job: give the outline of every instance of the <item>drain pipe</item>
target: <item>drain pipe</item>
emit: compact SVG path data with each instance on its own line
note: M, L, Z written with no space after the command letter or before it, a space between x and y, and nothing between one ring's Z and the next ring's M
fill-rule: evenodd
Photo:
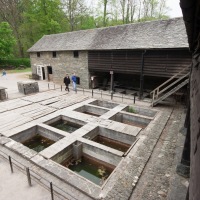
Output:
M141 65L140 80L140 88L139 95L139 99L142 99L143 95L143 91L144 79L144 72L143 74L144 68L144 56L147 51L148 50L144 50L144 52L142 54L142 61Z

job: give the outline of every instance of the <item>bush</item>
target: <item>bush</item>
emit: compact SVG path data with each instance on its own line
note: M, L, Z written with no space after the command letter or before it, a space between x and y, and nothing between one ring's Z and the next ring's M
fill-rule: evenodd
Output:
M132 113L136 113L136 112L133 107L129 107L128 112Z
M0 69L4 69L8 70L13 69L22 69L29 68L31 67L30 63L30 59L28 58L20 58L16 59L6 59L8 60L3 59L1 60L0 58Z

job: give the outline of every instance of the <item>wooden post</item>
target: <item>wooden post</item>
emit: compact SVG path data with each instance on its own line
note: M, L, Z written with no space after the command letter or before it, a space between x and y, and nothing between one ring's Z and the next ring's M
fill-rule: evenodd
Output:
M50 183L50 187L51 195L51 199L54 200L53 190L53 186L51 181Z
M11 158L9 155L9 161L12 174L13 172L13 168Z
M110 86L110 90L112 94L113 91L113 84L114 82L113 71L110 71L111 79Z
M27 177L29 185L30 187L31 185L31 178L29 168L27 167L26 169Z

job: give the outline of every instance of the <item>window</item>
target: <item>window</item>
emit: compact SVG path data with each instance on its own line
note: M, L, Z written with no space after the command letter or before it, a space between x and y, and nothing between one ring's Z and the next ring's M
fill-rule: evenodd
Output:
M79 56L79 52L78 51L74 51L73 54L74 54L74 58L78 58Z
M57 57L57 53L54 51L52 52L53 58L56 58Z
M37 52L37 57L40 57L40 52Z

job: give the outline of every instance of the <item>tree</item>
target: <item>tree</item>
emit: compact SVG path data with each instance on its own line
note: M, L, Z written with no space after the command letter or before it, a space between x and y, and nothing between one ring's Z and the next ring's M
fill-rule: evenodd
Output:
M0 0L0 15L3 21L8 22L12 29L16 39L17 40L18 54L20 57L24 57L24 52L22 43L21 38L22 35L21 35L19 31L19 27L22 21L21 12L19 8L19 6L20 0Z
M12 33L12 29L11 29L9 24L6 22L1 22L0 25L0 59L5 59L9 58L13 56L13 48L15 44L15 42L16 42L14 37Z
M150 20L161 19L165 18L164 19L168 18L165 14L168 8L167 8L166 4L166 0L143 0L142 5L143 10L143 14L140 19L140 21L145 21Z
M22 40L24 49L27 50L31 46L43 36L45 35L58 33L64 31L66 31L65 26L66 28L66 21L64 21L64 13L61 7L61 5L60 0L21 0L21 10L23 10L22 14L23 20L19 28L19 30L22 36L23 36Z
M63 9L65 13L65 15L70 27L70 31L78 30L81 22L81 18L82 18L88 14L87 12L87 8L83 0L65 0L67 1L62 1Z
M104 12L103 17L103 26L105 27L107 24L106 20L107 16L107 8L108 0L104 0L103 2L104 10L103 14Z

